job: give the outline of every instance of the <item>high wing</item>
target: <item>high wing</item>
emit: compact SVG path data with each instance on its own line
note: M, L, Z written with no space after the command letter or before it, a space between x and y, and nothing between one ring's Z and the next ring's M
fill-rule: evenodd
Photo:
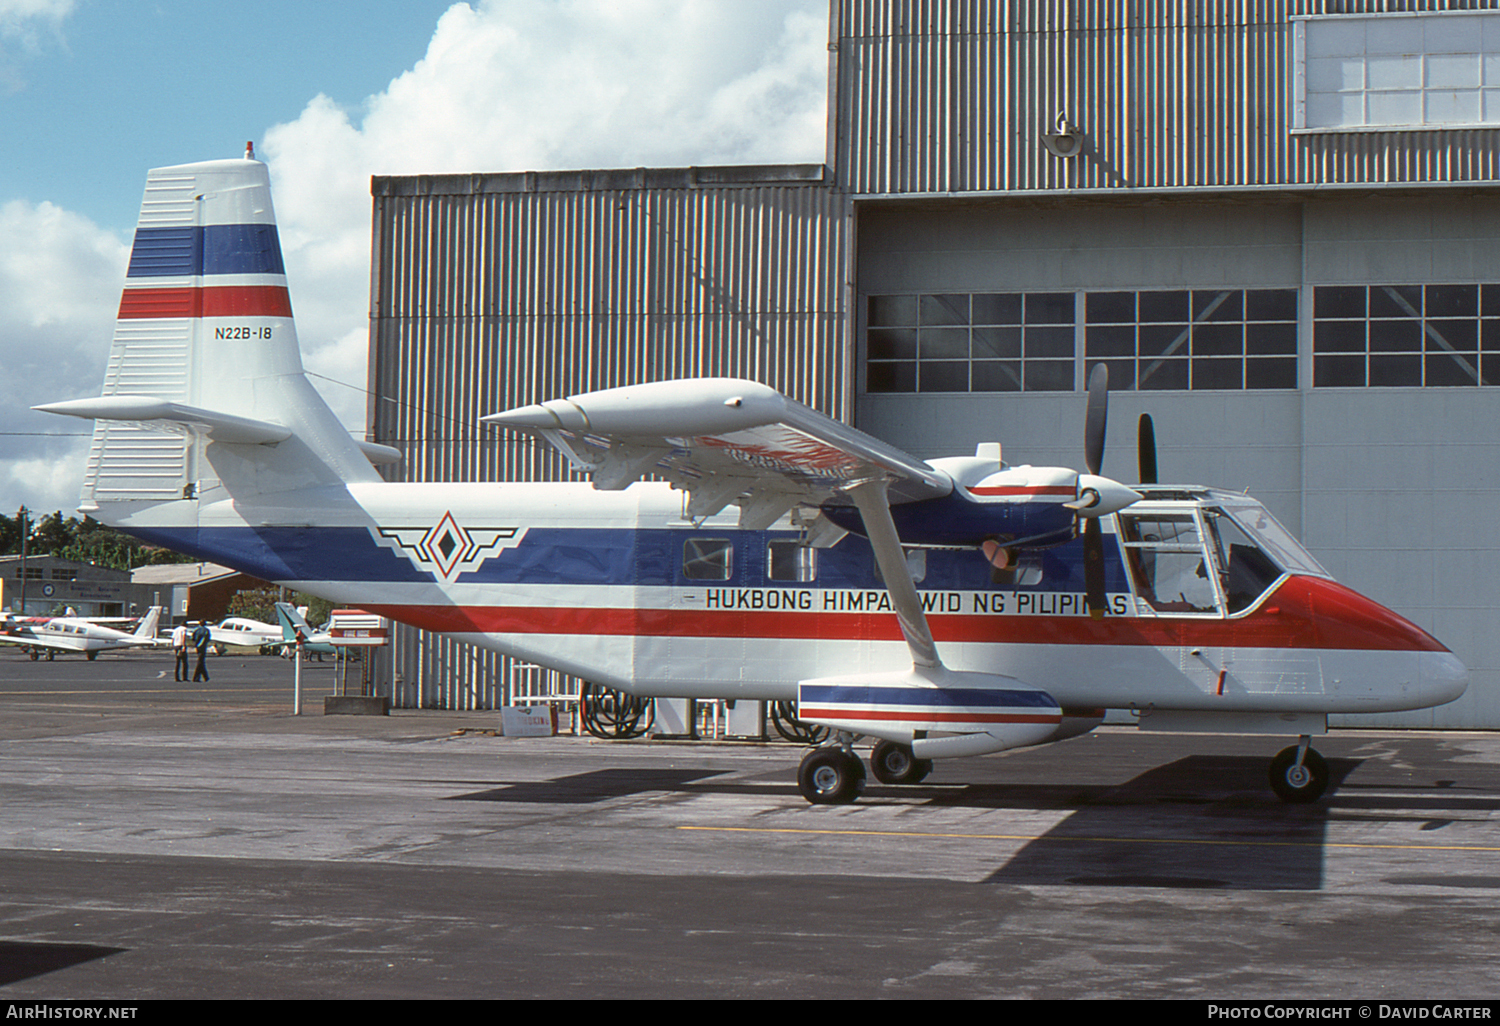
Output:
M646 474L656 473L689 493L685 512L692 518L713 516L732 503L740 505L740 528L763 530L798 505L816 507L839 492L858 508L887 584L916 668L943 668L902 551L889 506L946 496L956 487L949 474L787 397L765 385L741 379L709 378L660 382L602 390L486 416L483 422L539 433L571 460L577 469L591 473L596 489L621 490ZM832 530L808 532L835 540L843 532L826 524Z
M949 474L754 381L726 378L699 378L643 384L591 392L486 416L483 422L540 434L570 459L576 469L591 473L596 488L619 491L648 473L657 475L688 492L687 515L694 518L715 515L732 503L740 505L740 527L763 530L799 504L815 507L837 493L867 481L885 481L890 502L897 504L948 495L955 486Z

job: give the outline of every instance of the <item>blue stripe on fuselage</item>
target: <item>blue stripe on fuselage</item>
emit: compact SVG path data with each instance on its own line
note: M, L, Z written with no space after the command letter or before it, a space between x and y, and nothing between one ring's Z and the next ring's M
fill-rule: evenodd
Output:
M769 579L767 542L795 539L797 533L704 528L642 529L530 528L518 546L499 551L473 571L460 574L458 583L676 586L702 588L882 588L867 540L851 534L833 548L816 550L816 578L806 582ZM129 529L146 541L238 569L264 580L318 580L358 582L431 583L435 576L390 547L379 545L365 528L293 527L235 527L187 529ZM1033 554L1042 569L1040 580L1030 585L994 582L986 560L974 549L925 549L925 574L916 583L920 590L1083 592L1084 580L1081 543L1075 541ZM687 579L682 572L684 545L694 539L726 539L734 544L728 580ZM1104 536L1107 592L1128 591L1113 534Z

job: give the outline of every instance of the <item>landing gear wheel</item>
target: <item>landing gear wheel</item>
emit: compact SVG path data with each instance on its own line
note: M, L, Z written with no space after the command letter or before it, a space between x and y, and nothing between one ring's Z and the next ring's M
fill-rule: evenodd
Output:
M98 654L97 650L93 651L89 651L85 654L88 661L92 661L96 660Z
M872 773L881 783L897 785L920 783L932 770L932 761L914 758L910 746L883 739L874 746L869 760Z
M1270 762L1269 779L1271 788L1284 802L1302 804L1314 802L1325 793L1329 779L1329 772L1326 762L1318 752L1311 748L1307 749L1301 766L1296 766L1297 748L1295 744L1279 752Z
M852 754L840 748L829 747L814 750L804 757L798 771L798 787L805 799L814 804L845 804L853 801L863 789L866 777L862 762Z

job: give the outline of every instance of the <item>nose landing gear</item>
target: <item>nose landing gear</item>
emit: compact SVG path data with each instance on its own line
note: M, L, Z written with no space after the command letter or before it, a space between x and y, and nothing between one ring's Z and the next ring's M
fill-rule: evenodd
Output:
M1310 737L1304 734L1297 745L1286 747L1271 760L1269 771L1269 782L1272 789L1285 803L1304 804L1313 802L1323 795L1329 782L1329 771L1326 761L1317 751L1309 746Z

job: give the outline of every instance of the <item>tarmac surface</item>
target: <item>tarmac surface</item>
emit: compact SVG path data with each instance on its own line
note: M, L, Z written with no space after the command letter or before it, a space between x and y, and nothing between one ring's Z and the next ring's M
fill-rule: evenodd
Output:
M199 998L481 998L968 997L1411 1000L1500 998L1500 734L1341 730L1317 741L1335 776L1329 795L1311 806L1283 806L1266 787L1266 763L1286 738L1145 735L1114 727L1060 745L941 763L922 786L870 785L857 804L810 807L794 787L801 749L782 743L605 742L585 737L502 738L497 712L394 711L390 717L322 716L333 664L304 669L304 716L291 715L291 663L269 656L211 658L209 685L175 684L169 654L140 653L36 662L0 649L0 1001Z

